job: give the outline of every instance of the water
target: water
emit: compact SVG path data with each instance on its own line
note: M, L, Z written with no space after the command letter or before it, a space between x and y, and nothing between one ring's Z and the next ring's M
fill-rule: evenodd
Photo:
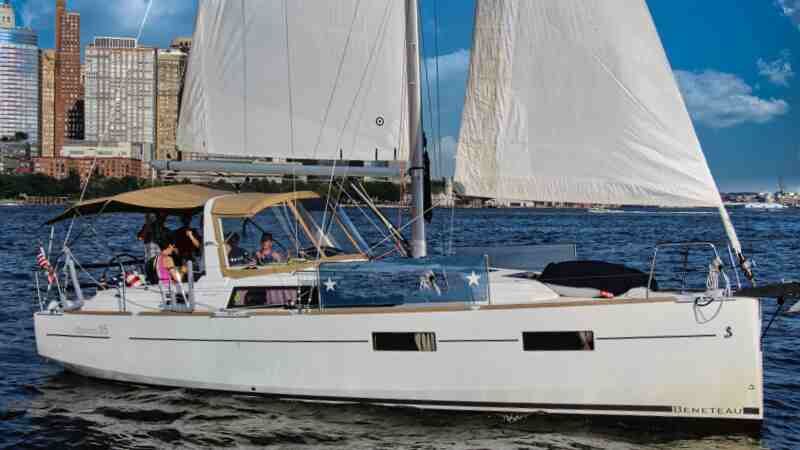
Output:
M59 210L54 208L12 207L0 209L0 359L0 448L90 448L241 447L363 449L382 448L513 449L766 448L779 449L800 448L798 417L800 413L800 317L782 317L773 326L765 342L765 397L766 418L761 439L729 435L701 437L685 433L645 432L623 426L601 426L581 419L560 420L538 417L507 417L499 415L447 413L365 406L286 402L253 396L135 386L91 380L64 372L58 365L44 361L36 355L32 323L31 280L29 271L36 252L34 244L48 234L39 224ZM725 240L718 216L711 211L691 214L657 211L593 214L577 211L459 210L453 219L454 245L577 243L580 257L622 262L646 269L655 242L667 240ZM796 260L800 246L800 210L773 212L736 210L732 217L746 248L758 264L756 271L762 281L800 278ZM97 228L105 233L102 242L118 253L135 244L132 237L140 224L133 215L99 219ZM433 252L444 247L451 226L449 212L439 214L431 230ZM100 249L81 249L101 261L109 253ZM763 310L767 320L775 308L770 303ZM665 281L676 282L665 275L660 275Z

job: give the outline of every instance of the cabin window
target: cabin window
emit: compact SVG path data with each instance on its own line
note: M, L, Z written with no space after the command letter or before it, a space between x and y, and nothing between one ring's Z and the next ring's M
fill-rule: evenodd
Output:
M523 351L590 351L594 350L594 335L593 331L558 331L554 332L523 332Z
M435 333L431 332L374 332L372 336L373 350L378 351L407 351L432 352L437 350Z
M284 307L293 305L297 302L298 296L298 289L295 287L238 287L233 290L228 305L228 309Z
M231 268L254 268L285 264L291 260L302 259L304 250L309 248L315 251L315 246L295 219L292 211L285 203L265 209L252 218L221 218L221 225L225 241L224 252L227 265ZM262 241L271 240L269 245L265 247Z
M266 208L254 216L246 218L222 218L220 222L225 242L223 251L228 268L254 268L296 261L316 261L322 256L331 257L339 255L354 255L368 252L369 248L352 223L343 209L332 205L320 199L308 199L295 202L286 202Z
M296 203L297 211L303 223L307 226L315 241L326 256L336 256L342 254L351 254L366 253L370 248L353 226L342 207L334 207L322 199L307 199Z

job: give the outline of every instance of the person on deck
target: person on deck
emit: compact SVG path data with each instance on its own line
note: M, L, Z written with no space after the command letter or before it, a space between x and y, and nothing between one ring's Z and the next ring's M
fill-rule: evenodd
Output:
M159 283L164 286L168 286L171 283L180 283L182 280L182 269L175 264L174 258L177 248L173 240L168 239L164 239L159 242L161 250L154 263Z
M156 219L152 214L145 215L145 222L137 234L137 238L143 242L145 247L145 261L149 261L159 255L160 251L160 243L168 237L169 231L165 224L167 216L166 212L159 212Z
M149 213L145 215L145 221L137 234L138 240L142 241L144 246L145 261L148 262L157 256L160 252L159 243L153 240L153 234L150 232L156 219L154 215Z
M260 247L255 256L257 265L263 265L277 262L279 263L285 260L282 254L274 250L274 240L271 233L266 232L262 234L260 242Z
M238 233L232 232L226 239L226 252L229 266L241 266L246 265L251 262L251 258L245 250L240 247L240 237Z
M182 227L176 231L175 241L178 252L179 265L185 266L187 262L191 260L194 264L200 253L201 245L199 234L195 229L191 227L192 216L189 214L182 215Z

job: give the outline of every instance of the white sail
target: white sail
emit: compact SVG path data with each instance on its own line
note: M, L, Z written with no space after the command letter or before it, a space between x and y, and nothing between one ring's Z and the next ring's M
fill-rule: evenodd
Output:
M647 6L644 0L478 0L473 52L456 165L456 185L466 195L507 199L565 202L675 206L721 206L721 200Z
M321 159L376 160L392 160L408 159L400 124L404 119L404 36L405 16L403 3L395 0L339 0L327 2L307 0L200 0L192 49L187 73L178 136L178 145L181 151L234 156Z

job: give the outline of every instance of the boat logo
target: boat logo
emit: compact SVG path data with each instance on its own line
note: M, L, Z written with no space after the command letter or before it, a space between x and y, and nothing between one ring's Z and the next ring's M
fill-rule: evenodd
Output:
M740 415L744 414L744 408L733 408L711 407L697 407L673 406L672 412L676 414L693 415L702 415L706 416L711 415L723 416L734 415Z
M729 338L733 336L732 327L728 326L725 330L724 338Z
M82 327L78 326L73 329L73 333L76 335L85 336L109 336L109 329L107 325L103 324L98 326L94 328Z

